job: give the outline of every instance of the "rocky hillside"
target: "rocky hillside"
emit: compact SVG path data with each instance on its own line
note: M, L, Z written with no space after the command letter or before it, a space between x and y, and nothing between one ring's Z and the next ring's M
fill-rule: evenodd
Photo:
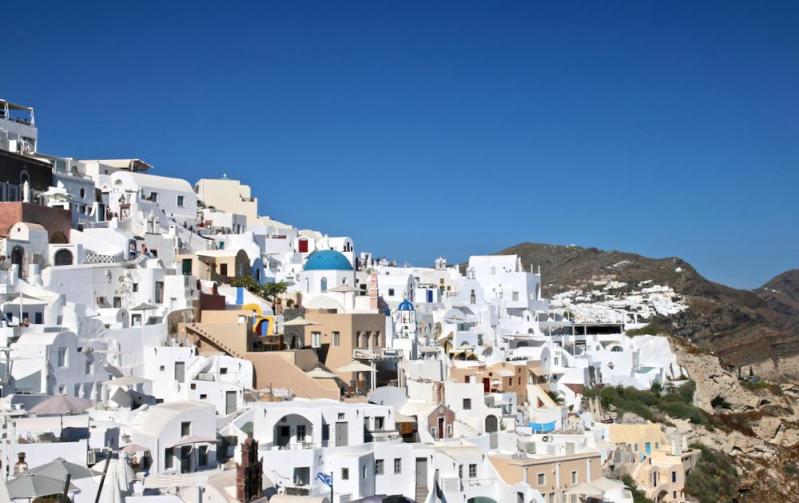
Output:
M773 310L779 314L782 324L785 329L799 331L799 269L794 269L785 272L777 276L755 291L759 297L763 299Z
M720 356L727 367L754 366L759 374L772 378L787 377L792 380L799 379L799 271L790 271L775 278L758 290L752 291L736 289L707 280L688 263L677 257L654 259L631 253L573 246L563 246L532 243L523 243L498 252L498 254L516 254L520 256L524 266L540 267L543 278L545 295L549 296L565 291L587 287L595 280L613 280L634 284L650 280L656 284L669 286L686 299L689 309L663 320L656 320L666 326L671 334L684 338Z

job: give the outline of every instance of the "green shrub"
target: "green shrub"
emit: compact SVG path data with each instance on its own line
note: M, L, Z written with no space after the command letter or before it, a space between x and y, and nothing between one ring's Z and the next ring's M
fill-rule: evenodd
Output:
M650 421L657 421L663 415L681 419L687 419L696 424L710 425L707 415L700 409L692 404L693 397L695 390L695 384L692 380L681 387L661 393L650 390L640 390L630 387L605 387L599 393L600 401L603 408L614 407L619 414L630 412Z
M701 455L695 467L687 476L685 487L685 493L699 500L700 503L709 503L734 501L737 495L738 483L738 477L736 469L731 458L724 454L700 444L694 444L690 447L701 450Z

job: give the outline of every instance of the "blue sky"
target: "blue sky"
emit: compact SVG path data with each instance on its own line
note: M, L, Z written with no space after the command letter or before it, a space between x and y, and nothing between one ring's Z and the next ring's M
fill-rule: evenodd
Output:
M359 248L418 264L430 264L438 254L453 262L525 241L573 244L685 258L710 278L740 287L755 287L785 269L799 267L799 29L799 2L410 2L169 2L125 3L21 2L6 13L6 56L0 75L0 96L37 107L41 151L80 158L141 157L155 165L154 173L190 179L226 175L247 181L261 201L261 212L296 225L354 237Z

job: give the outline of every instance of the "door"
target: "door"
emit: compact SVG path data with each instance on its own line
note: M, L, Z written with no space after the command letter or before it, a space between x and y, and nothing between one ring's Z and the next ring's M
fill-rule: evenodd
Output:
M226 391L226 414L231 414L237 410L237 395L236 391Z
M483 385L484 393L486 393L490 392L490 379L488 378L483 378L482 381Z
M445 431L446 421L444 416L439 416L438 419L438 428L437 435L439 439L443 439L445 435Z
M337 422L335 432L335 443L336 447L348 445L348 422Z
M288 445L290 441L290 426L278 426L278 433L277 444L280 448Z
M185 362L175 362L174 371L174 376L175 380L179 383L184 383L185 379Z
M192 271L192 259L183 259L182 262L182 274L185 275L191 275Z
M161 304L159 303L163 303L164 283L165 282L155 282L155 302Z
M433 303L433 290L429 289L426 291L427 295L427 302L429 303Z
M428 488L428 462L427 458L421 457L416 458L415 473L415 486L416 490L415 493L417 502L423 502L427 496Z
M188 446L185 446L180 448L180 473L189 473L191 470L191 450L192 448Z

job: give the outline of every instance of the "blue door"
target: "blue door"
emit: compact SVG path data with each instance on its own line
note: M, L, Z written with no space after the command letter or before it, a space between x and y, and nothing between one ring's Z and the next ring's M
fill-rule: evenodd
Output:
M432 303L433 301L433 291L429 289L427 291L427 301L428 303Z
M647 455L651 455L651 444L650 442L646 442L645 445L645 450Z

